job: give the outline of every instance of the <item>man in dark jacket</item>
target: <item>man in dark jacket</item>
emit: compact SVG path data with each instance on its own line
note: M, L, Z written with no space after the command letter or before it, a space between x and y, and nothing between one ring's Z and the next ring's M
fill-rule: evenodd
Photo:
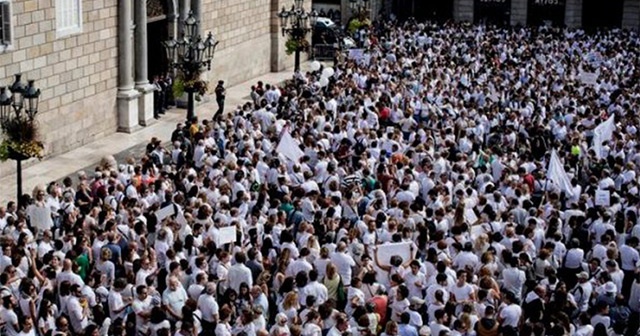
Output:
M500 328L500 324L495 317L495 308L492 306L487 306L485 309L485 317L479 320L475 327L475 330L478 336L498 336Z

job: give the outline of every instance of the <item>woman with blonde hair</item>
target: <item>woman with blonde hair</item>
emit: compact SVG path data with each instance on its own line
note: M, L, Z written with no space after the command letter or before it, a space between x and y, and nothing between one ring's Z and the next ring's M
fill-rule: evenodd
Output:
M393 321L389 321L386 325L385 330L381 335L382 336L397 336L398 334L398 327L397 323Z
M316 259L320 256L320 245L319 245L317 237L315 235L311 235L313 236L310 236L307 242L307 247L310 251L310 256L308 257L308 261L313 264Z
M298 293L294 291L287 293L282 303L280 311L287 316L289 325L290 326L293 324L297 324L298 315L298 311L300 307Z
M488 234L484 233L483 233L478 236L474 242L474 244L473 248L476 255L482 255L487 252L488 248L490 247Z
M103 284L106 288L110 288L113 283L115 279L115 265L110 261L112 257L112 253L110 249L106 247L102 247L100 254L100 258L95 268L101 272L101 274L105 275Z

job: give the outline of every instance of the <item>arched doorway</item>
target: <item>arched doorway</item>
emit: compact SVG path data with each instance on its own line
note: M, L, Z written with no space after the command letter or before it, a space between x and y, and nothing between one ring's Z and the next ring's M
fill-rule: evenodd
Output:
M557 27L564 26L566 1L564 0L528 0L528 9L527 13L528 19L527 21L528 25L538 26L543 25L551 25Z
M152 81L154 76L168 72L168 63L165 50L162 43L169 39L169 14L173 12L171 0L146 0L147 4L147 32L148 54L148 75Z
M506 26L510 25L511 0L474 0L474 23L483 23L489 25Z
M599 0L583 0L583 9L582 24L585 30L591 31L604 28L620 28L622 23L623 7L624 0L609 0L605 1Z

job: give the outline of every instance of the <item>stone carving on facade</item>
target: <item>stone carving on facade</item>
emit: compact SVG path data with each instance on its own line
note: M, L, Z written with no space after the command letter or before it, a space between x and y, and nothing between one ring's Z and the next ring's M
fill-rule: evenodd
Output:
M147 0L147 15L149 18L153 18L165 15L167 15L167 8L166 1L160 0Z

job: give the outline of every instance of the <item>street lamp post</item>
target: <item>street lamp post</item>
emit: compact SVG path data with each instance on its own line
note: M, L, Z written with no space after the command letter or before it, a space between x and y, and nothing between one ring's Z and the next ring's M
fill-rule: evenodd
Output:
M295 62L294 71L300 71L300 54L302 50L301 44L303 40L305 40L307 34L313 30L317 21L318 14L314 9L311 13L306 12L303 6L304 0L294 0L294 4L289 11L284 6L278 14L281 22L282 32L283 36L289 35L290 39L296 42L297 44L295 51Z
M367 16L369 12L371 9L371 0L349 0L349 7L351 11L353 16L357 16L360 20Z
M163 42L169 64L171 68L179 70L182 74L184 83L190 83L198 79L203 68L210 70L212 61L214 57L216 48L219 42L215 40L210 31L205 40L199 35L199 22L191 11L188 16L183 22L184 28L184 33L182 37L178 39L174 39ZM185 85L185 91L188 95L187 114L187 120L190 121L195 117L195 99L194 95L197 89L190 85Z
M26 86L21 80L22 74L16 74L14 83L9 88L5 87L0 87L0 126L7 137L10 137L13 143L17 144L21 144L34 141L36 136L35 132L34 119L38 112L38 104L41 91L35 87L35 80L29 80ZM16 161L17 171L17 200L21 206L22 197L22 168L21 163L30 157L13 148L9 148L9 157Z

